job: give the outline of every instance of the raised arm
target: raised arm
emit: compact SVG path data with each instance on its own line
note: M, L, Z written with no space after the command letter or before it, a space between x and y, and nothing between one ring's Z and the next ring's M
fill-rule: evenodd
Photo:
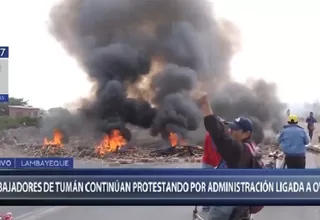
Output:
M202 94L201 98L199 100L204 116L204 122L205 128L214 142L216 146L217 150L230 168L236 168L243 151L243 145L236 140L232 139L230 135L226 133L225 129L223 124L218 117L215 116L211 108L206 94Z
M229 167L233 168L237 167L240 158L243 151L243 145L239 142L231 138L225 131L223 123L215 116L213 114L209 115L204 116L204 124L207 131L214 142L218 151L226 162L228 166Z

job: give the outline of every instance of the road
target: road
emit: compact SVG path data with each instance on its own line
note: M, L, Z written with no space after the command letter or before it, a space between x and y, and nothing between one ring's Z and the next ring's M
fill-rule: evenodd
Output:
M182 220L191 219L192 207L185 207L181 206L177 207L168 206L158 207L104 207L100 206L96 207L70 207L66 206L36 207L28 207L2 206L0 208L0 212L5 212L9 211L13 213L15 217L15 220L52 220L62 219L75 220L82 219L107 220L120 220L124 219L137 220ZM254 217L255 220L267 220L271 219L276 220L290 219L291 220L316 220L320 219L320 207L291 207L265 207L263 211ZM76 161L76 167L81 168L101 168L106 166L103 163ZM153 165L154 168L166 167L169 168L194 168L200 165L197 164L177 164ZM317 156L308 153L307 158L307 168L317 168ZM143 167L143 164L139 165L135 167ZM206 218L205 214L201 215Z

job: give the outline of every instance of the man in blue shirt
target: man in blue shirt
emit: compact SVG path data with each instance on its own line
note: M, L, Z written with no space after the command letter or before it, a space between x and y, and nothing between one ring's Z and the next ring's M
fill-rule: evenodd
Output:
M306 145L309 144L309 138L306 132L303 128L298 125L298 117L295 115L290 115L288 118L288 125L283 126L283 130L281 131L277 137L277 141L284 153L285 157L285 162L288 169L304 169L306 164L306 156L305 158L306 150Z
M313 113L314 112L310 112L309 115L309 117L307 117L306 121L309 134L310 141L312 140L313 134L315 127L315 125L314 124L318 121L314 118Z

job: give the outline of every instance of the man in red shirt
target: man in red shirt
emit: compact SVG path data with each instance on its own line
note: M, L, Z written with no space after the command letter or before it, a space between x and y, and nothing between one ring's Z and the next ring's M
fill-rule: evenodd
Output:
M209 134L207 133L205 137L204 147L204 151L202 161L202 168L207 169L215 169L219 164L221 160L221 156L220 155L217 151L215 146ZM211 206L203 206L202 209L202 211L207 212L209 211L210 207Z
M217 167L221 159L221 157L217 151L215 146L209 134L207 133L205 137L204 147L204 151L202 161L202 168L213 168Z
M204 147L204 151L202 161L202 168L207 169L215 169L219 164L222 158L220 154L218 153L213 141L208 133L207 133L205 137ZM209 211L210 207L208 206L203 206L201 210L205 212ZM224 119L220 118L220 119L227 127L228 123Z

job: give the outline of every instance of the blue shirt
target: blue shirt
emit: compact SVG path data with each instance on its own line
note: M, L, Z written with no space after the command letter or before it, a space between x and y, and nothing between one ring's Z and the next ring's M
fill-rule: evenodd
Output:
M277 140L278 143L282 149L285 155L290 155L297 156L299 155L304 156L306 153L306 145L309 144L309 137L306 132L303 128L297 125L285 125L282 130L279 134Z

